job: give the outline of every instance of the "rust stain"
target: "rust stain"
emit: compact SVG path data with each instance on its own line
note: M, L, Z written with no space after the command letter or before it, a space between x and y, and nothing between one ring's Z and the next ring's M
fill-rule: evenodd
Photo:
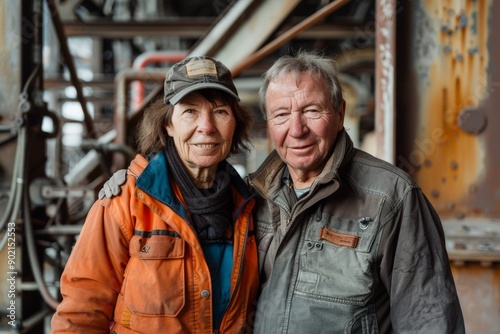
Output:
M420 119L414 148L409 157L411 163L417 167L414 176L426 194L433 194L431 200L442 217L473 214L478 214L477 210L473 212L466 205L465 199L470 193L470 189L479 183L485 175L484 163L485 155L484 145L480 136L467 133L459 124L459 117L465 108L479 108L488 95L488 69L489 53L487 40L489 31L488 26L489 22L488 11L492 0L476 0L458 1L447 0L443 1L424 1L419 23L425 27L420 32L420 37L427 42L428 53L420 60L420 75L426 77L420 83L421 101L419 113Z

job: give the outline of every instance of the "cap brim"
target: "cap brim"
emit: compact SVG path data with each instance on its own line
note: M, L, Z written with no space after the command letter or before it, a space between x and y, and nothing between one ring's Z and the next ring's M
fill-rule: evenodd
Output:
M232 91L226 87L220 84L214 83L199 83L191 86L183 90L172 97L164 103L169 103L173 105L177 104L183 97L192 92L203 89L215 89L223 91L227 93L233 97L238 101L240 101L239 97Z

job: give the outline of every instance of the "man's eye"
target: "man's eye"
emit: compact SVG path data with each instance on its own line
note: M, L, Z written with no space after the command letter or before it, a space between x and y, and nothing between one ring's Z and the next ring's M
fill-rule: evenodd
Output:
M273 119L274 123L279 124L281 124L285 122L289 119L290 115L289 113L278 113L273 116Z
M290 112L284 111L280 112L276 112L274 115L275 118L281 118L288 117L290 116Z
M309 110L305 110L303 113L306 118L319 118L321 116L321 112L319 110L313 109L307 109Z

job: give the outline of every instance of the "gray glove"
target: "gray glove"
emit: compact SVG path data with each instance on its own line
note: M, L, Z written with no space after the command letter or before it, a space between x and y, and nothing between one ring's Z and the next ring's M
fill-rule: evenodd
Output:
M127 173L127 169L120 169L113 174L109 180L104 183L103 188L99 192L98 197L101 201L105 197L109 199L120 194L121 190L121 185L125 184L126 180Z

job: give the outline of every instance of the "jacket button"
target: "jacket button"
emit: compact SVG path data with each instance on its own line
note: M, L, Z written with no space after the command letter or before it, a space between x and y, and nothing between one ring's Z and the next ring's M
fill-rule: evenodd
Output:
M208 298L210 296L210 292L207 290L202 290L201 293L201 297L204 298Z

